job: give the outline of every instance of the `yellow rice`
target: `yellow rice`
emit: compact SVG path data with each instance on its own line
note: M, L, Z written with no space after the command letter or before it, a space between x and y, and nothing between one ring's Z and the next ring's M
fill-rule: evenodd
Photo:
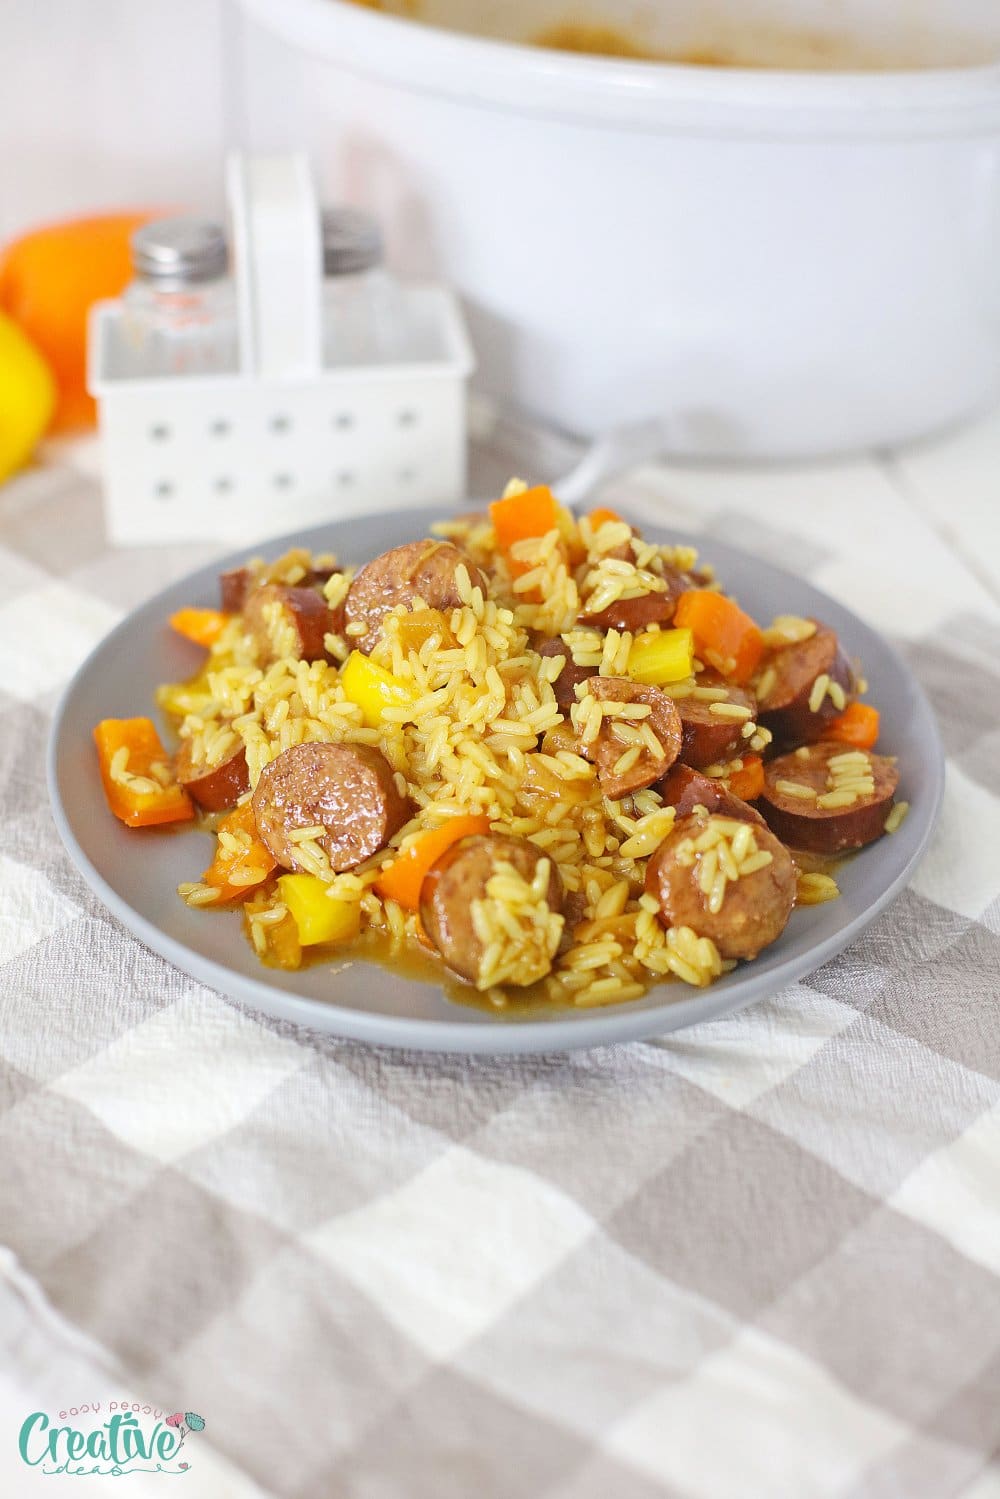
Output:
M686 928L664 928L652 897L643 893L646 861L672 829L675 814L651 788L614 802L603 798L594 765L563 743L538 739L565 724L552 687L563 660L539 657L529 644L531 630L563 636L574 664L621 676L634 639L628 632L598 631L577 624L579 613L665 589L665 567L695 567L696 553L632 539L632 562L618 559L631 529L612 519L595 528L584 518L576 529L586 559L570 567L557 528L511 548L521 573L512 579L487 521L452 521L440 526L491 579L487 598L460 566L455 580L461 603L414 649L400 631L404 611L388 615L368 659L392 674L410 701L386 708L376 730L343 692L338 669L356 643L356 630L325 637L333 663L299 661L278 612L266 620L272 665L262 660L239 615L223 631L198 679L160 688L157 700L173 714L198 763L219 764L242 743L252 790L266 764L294 745L326 741L375 746L385 755L414 814L379 854L349 874L334 875L320 842L322 827L300 829L294 836L301 868L328 882L330 896L358 902L362 935L376 934L399 950L421 938L417 917L373 889L379 870L424 831L467 814L485 815L494 829L527 839L544 855L545 880L529 883L508 866L498 869L471 915L486 950L478 985L487 1001L504 1006L504 983L536 983L532 997L589 1008L638 998L657 980L675 978L700 988L730 969L711 941ZM579 743L591 745L608 722L621 743L619 774L645 752L659 753L646 704L606 701L584 691L568 714ZM344 601L353 572L296 550L268 566L256 559L250 565L255 581L296 583L320 565L333 570L322 591L332 608ZM726 882L762 866L751 827L744 823L712 849L710 898L721 902ZM703 699L714 716L743 723L744 742L757 753L771 737L719 687L698 686L699 663L689 681L665 685L670 696ZM275 890L265 887L246 907L251 939L261 955L287 913ZM583 913L570 939L542 898L550 862ZM811 622L784 618L771 626L775 643L805 638ZM189 905L212 905L220 892L194 879L179 888ZM853 789L858 778L853 763L836 770L836 790ZM738 757L704 772L722 778L743 766ZM824 899L815 882L800 886L800 899Z

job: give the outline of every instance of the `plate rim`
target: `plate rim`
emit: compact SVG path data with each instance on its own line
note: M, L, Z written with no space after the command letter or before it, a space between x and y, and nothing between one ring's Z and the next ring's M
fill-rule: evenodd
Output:
M583 1015L573 1010L562 1016L431 1020L365 1011L277 988L262 979L241 974L170 936L124 898L95 867L72 828L60 791L59 762L64 723L73 705L79 681L107 648L127 634L137 613L152 608L159 599L208 567L221 572L246 560L249 550L309 546L313 534L361 519L412 526L420 516L442 518L443 507L412 507L326 521L246 544L192 570L137 604L93 646L61 691L50 726L46 750L46 778L51 811L60 839L82 877L123 925L157 955L229 999L309 1029L376 1046L443 1054L505 1055L561 1052L644 1039L739 1011L816 971L864 933L910 882L936 829L944 797L946 757L937 719L921 683L887 636L805 578L808 588L878 638L895 670L908 682L928 723L933 782L930 805L922 804L923 828L907 863L861 914L820 942L782 961L780 975L746 969L739 992L715 985L651 1007L607 1006ZM710 551L713 539L670 526L675 543ZM762 565L787 576L787 570L725 541L726 550L739 553L751 566ZM666 529L655 520L636 523Z

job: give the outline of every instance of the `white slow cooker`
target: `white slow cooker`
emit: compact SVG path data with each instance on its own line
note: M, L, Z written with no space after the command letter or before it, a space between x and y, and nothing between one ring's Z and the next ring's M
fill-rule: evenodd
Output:
M401 269L445 275L464 295L486 389L567 429L590 434L621 421L666 415L677 456L791 457L893 444L954 422L1000 398L1000 5L991 0L675 0L635 8L600 0L427 0L418 22L335 0L242 0L260 34L245 47L250 145L307 144L326 192L374 208L386 221L392 258ZM612 24L654 51L698 54L726 28L753 51L753 38L833 37L828 68L721 67L581 55L514 43L566 19Z

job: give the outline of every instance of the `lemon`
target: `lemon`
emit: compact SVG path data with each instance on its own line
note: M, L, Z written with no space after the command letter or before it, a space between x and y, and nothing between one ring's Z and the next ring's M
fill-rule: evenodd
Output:
M0 484L6 480L29 460L53 413L56 395L54 382L48 366L35 347L12 320L0 313Z

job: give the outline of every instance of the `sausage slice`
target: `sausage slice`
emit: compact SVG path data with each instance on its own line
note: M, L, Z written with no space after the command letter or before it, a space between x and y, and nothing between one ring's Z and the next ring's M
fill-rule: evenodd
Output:
M223 572L219 576L221 609L226 612L237 613L242 611L254 582L253 574L249 568L244 566Z
M190 739L183 739L175 757L176 778L197 804L208 811L220 811L230 809L249 788L249 778L245 747L241 743L218 765L211 767L197 764L194 759Z
M892 759L839 743L826 742L803 747L773 760L765 766L765 786L760 805L768 824L780 838L794 848L827 855L864 846L882 835L900 777ZM852 783L871 789L857 790L852 800L848 794ZM838 784L849 789L837 791Z
M779 742L800 743L821 740L826 724L841 712L854 695L855 685L853 671L833 629L814 621L817 625L815 634L804 641L779 648L767 659L758 679L758 708L760 719ZM834 692L813 693L821 676L834 686ZM810 705L815 695L820 697L815 707Z
M467 836L453 844L431 868L423 881L420 898L420 914L422 925L450 969L472 983L478 983L485 948L473 925L472 903L485 897L487 884L501 861L509 862L526 881L533 880L544 853L525 839L501 834ZM546 902L553 912L560 913L563 897L562 881L551 859ZM539 970L528 982L544 977L544 972Z
M656 787L665 805L674 805L678 820L691 815L699 805L708 813L718 813L729 818L748 821L762 827L766 825L763 817L755 808L735 795L720 781L703 775L683 763L676 763Z
M455 571L461 563L467 568L472 585L486 590L485 580L479 569L454 545L445 541L426 539L401 545L377 557L360 570L351 583L344 604L344 625L361 624L367 626L364 635L349 635L358 649L367 654L378 641L384 616L398 606L410 607L418 596L431 608L446 611L458 607L462 601L455 582Z
M662 777L679 756L682 738L681 722L675 703L657 687L639 684L624 678L598 676L591 679L583 703L590 696L602 702L633 704L642 711L631 717L627 714L603 716L596 739L587 740L585 728L581 737L580 753L596 765L603 795L613 800L652 785ZM658 748L648 741L651 736Z
M261 663L266 666L280 659L290 657L312 662L326 659L325 635L336 628L337 621L321 596L313 587L298 585L268 584L252 590L244 607L244 615L248 629L253 636Z
M683 738L680 758L690 766L699 769L731 758L743 744L742 727L754 718L757 710L756 700L752 693L729 682L717 672L706 669L696 677L696 690L707 689L723 695L712 700L694 695L675 699L682 725ZM729 708L747 710L741 717L729 712Z
M286 750L262 770L251 801L259 835L278 863L288 870L304 870L292 834L298 829L322 827L315 840L326 854L333 872L349 871L380 850L411 815L411 804L398 790L391 766L378 749L361 745L308 742Z
M752 958L782 934L795 902L797 884L796 869L789 853L769 829L754 824L750 830L750 848L736 859L737 870L747 869L734 881L723 878L721 899L713 886L722 866L719 850L697 847L717 836L727 844L731 856L740 855L740 843L746 840L747 823L715 814L682 818L648 861L645 889L659 900L659 918L664 927L685 926L714 942L723 959ZM772 855L764 866L755 868L762 854Z
M572 707L577 701L575 688L579 684L597 675L597 668L578 666L573 662L571 649L558 637L541 637L533 648L543 657L561 656L565 663L559 675L551 685L557 702L564 710Z
M663 577L667 586L665 592L657 592L618 600L594 614L580 614L579 623L604 630L611 629L636 633L649 628L654 623L667 624L673 619L678 600L686 585L680 571L665 566Z

